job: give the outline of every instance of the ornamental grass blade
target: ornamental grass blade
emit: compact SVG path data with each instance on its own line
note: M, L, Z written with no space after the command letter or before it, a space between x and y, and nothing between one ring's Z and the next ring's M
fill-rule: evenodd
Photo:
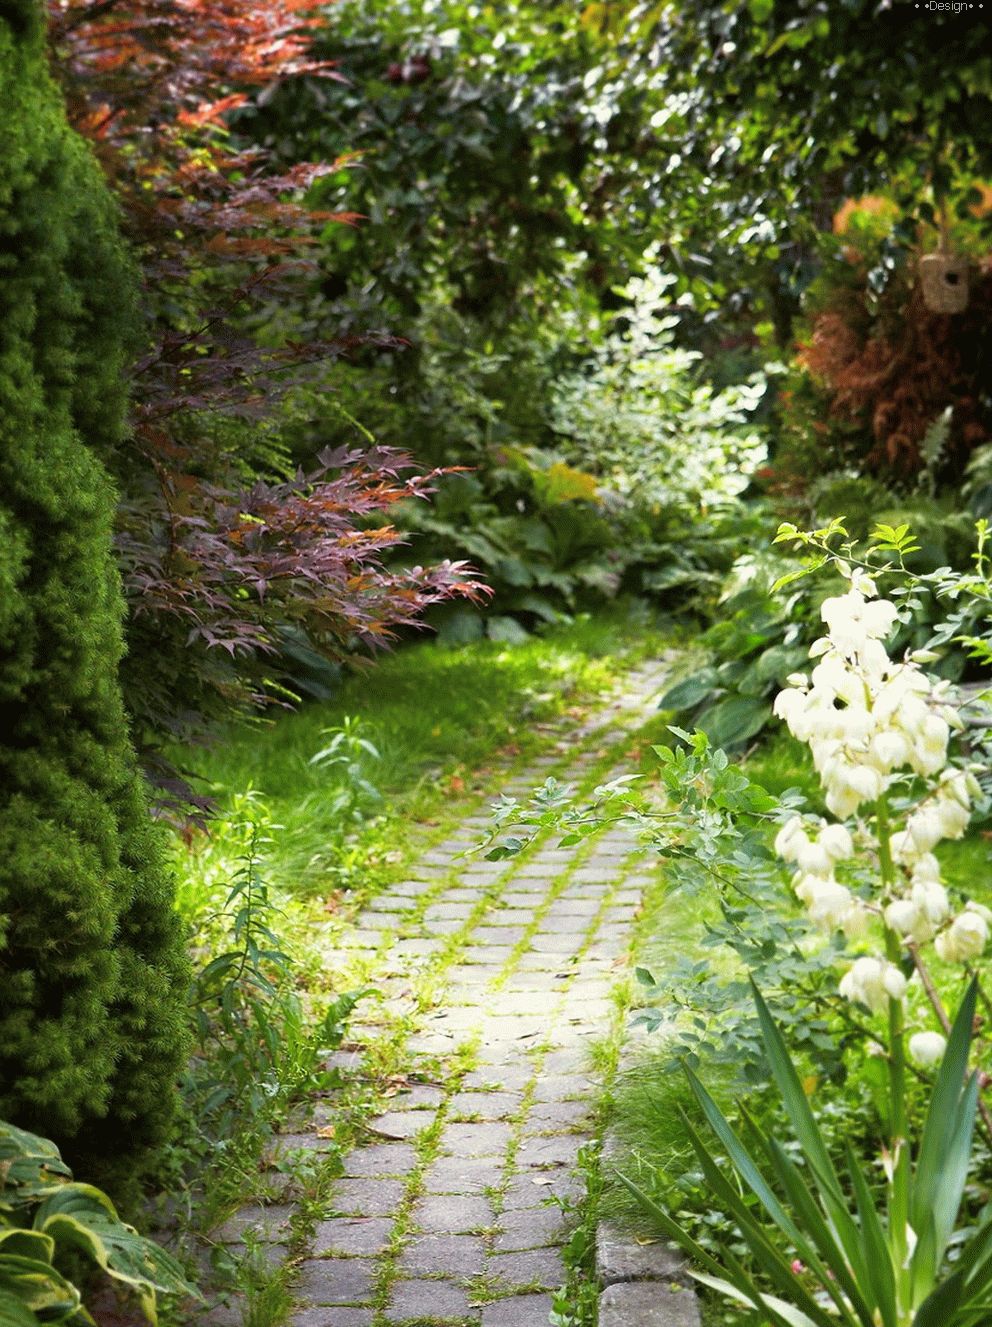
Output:
M981 1293L981 1288L992 1279L992 1214L985 1217L977 1232L961 1249L955 1269L963 1274L969 1282L980 1288L973 1290L972 1294Z
M621 1172L616 1171L617 1178L639 1203L654 1219L663 1233L676 1243L701 1267L708 1267L713 1274L722 1275L725 1269L708 1252L648 1194L634 1181Z
M967 1132L967 1155L964 1159L965 1177L977 1107L977 1089L966 1081L977 995L977 982L972 980L961 1002L934 1085L920 1142L912 1193L911 1226L923 1228L932 1213L936 1224L936 1263L942 1258L953 1229L964 1187L964 1177L957 1198L948 1178L948 1166L954 1169L954 1180L960 1176L961 1152ZM952 1204L955 1212L947 1217Z
M780 1091L786 1111L815 1181L830 1225L843 1247L850 1266L856 1270L863 1261L860 1233L852 1218L838 1177L783 1038L759 990L752 979L751 985L766 1050L774 1079Z
M734 1131L729 1122L694 1072L686 1065L684 1071L694 1095L711 1129L725 1149L733 1165L744 1182L753 1192L774 1222L795 1243L802 1241L802 1236L789 1214L784 1209L756 1163Z
M874 1199L852 1149L848 1143L846 1150L849 1171L857 1209L866 1261L867 1283L877 1308L879 1327L898 1327L896 1295L896 1279L890 1248L876 1210Z
M830 1316L816 1301L794 1274L791 1264L772 1241L770 1233L756 1219L742 1197L724 1176L704 1143L683 1113L683 1120L687 1134L699 1161L707 1184L726 1212L732 1216L755 1261L767 1277L783 1292L799 1302L808 1316L820 1327L835 1327L836 1318ZM724 1253L724 1262L729 1261L730 1254Z
M693 1272L694 1279L752 1310L763 1309L772 1319L776 1327L817 1327L816 1323L800 1310L776 1297L756 1290L753 1298L743 1293L735 1286L724 1279Z
M964 1286L964 1275L959 1271L955 1271L924 1300L917 1310L914 1320L914 1327L946 1327L950 1323L959 1323L957 1315L961 1305Z
M949 1141L938 1177L932 1212L936 1231L938 1260L942 1258L954 1231L967 1180L971 1157L978 1100L978 1074L974 1071L970 1076L956 1110L955 1126L951 1131Z
M863 1257L856 1264L853 1275L844 1252L827 1223L816 1202L815 1196L798 1168L775 1138L768 1137L766 1146L778 1179L817 1251L818 1256L815 1260L807 1255L804 1260L834 1301L842 1320L852 1322L857 1320L865 1327L874 1327L874 1306L864 1298L865 1270ZM845 1302L845 1296L853 1312L853 1317Z
M751 984L761 1030L773 1077L780 1091L785 1109L797 1138L811 1166L820 1188L829 1187L836 1202L843 1204L842 1190L836 1172L781 1033L776 1025L760 992L752 979Z

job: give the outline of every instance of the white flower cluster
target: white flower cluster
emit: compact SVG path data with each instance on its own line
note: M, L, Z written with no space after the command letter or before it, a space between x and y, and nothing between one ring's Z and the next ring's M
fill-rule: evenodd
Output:
M992 911L972 902L951 921L951 907L933 850L941 840L962 838L969 822L972 799L980 792L972 774L946 764L950 731L963 725L948 699L948 683L931 681L919 665L929 657L920 653L901 662L890 659L883 642L897 621L896 605L880 598L871 578L855 570L847 593L825 600L820 611L828 631L809 650L816 663L810 675L794 674L775 702L775 711L797 739L809 744L830 812L841 822L855 816L865 804L873 808L898 776L909 770L929 782L928 792L889 841L892 859L900 880L877 905L866 903L835 877L836 864L854 855L853 837L846 826L795 816L782 827L774 843L779 857L795 865L794 888L815 922L831 932L841 929L852 940L866 935L873 913L908 944L933 942L941 959L966 962L982 953L992 933ZM866 955L856 959L840 983L841 994L877 1012L904 995L907 981L898 967L882 958ZM914 1039L921 1063L934 1054L938 1034L922 1033Z

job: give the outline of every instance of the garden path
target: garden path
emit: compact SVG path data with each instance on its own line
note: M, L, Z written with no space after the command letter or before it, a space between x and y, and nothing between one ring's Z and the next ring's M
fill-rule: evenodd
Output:
M616 1044L623 1019L628 959L641 897L653 869L629 833L617 827L572 849L541 840L505 863L465 855L489 824L485 806L467 816L445 842L424 852L410 878L387 889L365 908L328 962L356 961L383 995L366 1038L402 1038L408 1070L387 1111L371 1121L369 1141L346 1156L343 1176L334 1182L291 1281L297 1307L289 1317L292 1327L374 1327L441 1322L462 1327L546 1327L554 1290L566 1279L561 1251L569 1229L570 1214L548 1199L580 1202L585 1187L575 1169L580 1149L592 1138L599 1083L609 1069L609 1053L592 1049ZM633 734L652 715L667 669L662 661L631 671L614 700L592 717L561 732L555 748L503 783L501 791L524 795L552 774L579 784L614 777ZM286 1206L243 1211L228 1224L228 1238L240 1238L247 1227L276 1260L294 1213ZM321 1149L320 1126L333 1128L334 1104L318 1103L308 1130L283 1139L284 1146Z

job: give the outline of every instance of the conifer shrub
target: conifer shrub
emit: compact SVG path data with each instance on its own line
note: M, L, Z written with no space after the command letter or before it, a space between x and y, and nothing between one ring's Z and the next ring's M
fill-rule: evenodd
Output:
M163 852L132 752L118 683L123 602L111 550L114 490L101 460L122 438L127 408L124 369L136 326L133 275L117 233L113 204L87 146L71 132L43 61L41 14L32 3L0 1L0 464L0 1117L55 1139L83 1173L110 1178L134 1174L168 1127L184 1044L186 960Z

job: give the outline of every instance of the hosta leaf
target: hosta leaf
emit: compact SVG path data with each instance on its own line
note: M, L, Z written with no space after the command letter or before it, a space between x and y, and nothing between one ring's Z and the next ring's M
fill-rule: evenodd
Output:
M43 1314L43 1321L56 1322L65 1320L79 1309L82 1301L78 1290L47 1261L0 1252L0 1294L12 1297L35 1313Z
M6 1327L39 1327L39 1319L17 1296L0 1288L0 1322ZM48 1318L49 1322L58 1321Z
M747 696L729 696L709 707L696 717L696 726L706 732L713 747L738 747L760 732L771 717L771 706L763 699Z
M692 676L681 681L667 691L659 702L659 708L666 710L679 710L691 708L711 696L718 685L716 671L712 668L703 668Z

